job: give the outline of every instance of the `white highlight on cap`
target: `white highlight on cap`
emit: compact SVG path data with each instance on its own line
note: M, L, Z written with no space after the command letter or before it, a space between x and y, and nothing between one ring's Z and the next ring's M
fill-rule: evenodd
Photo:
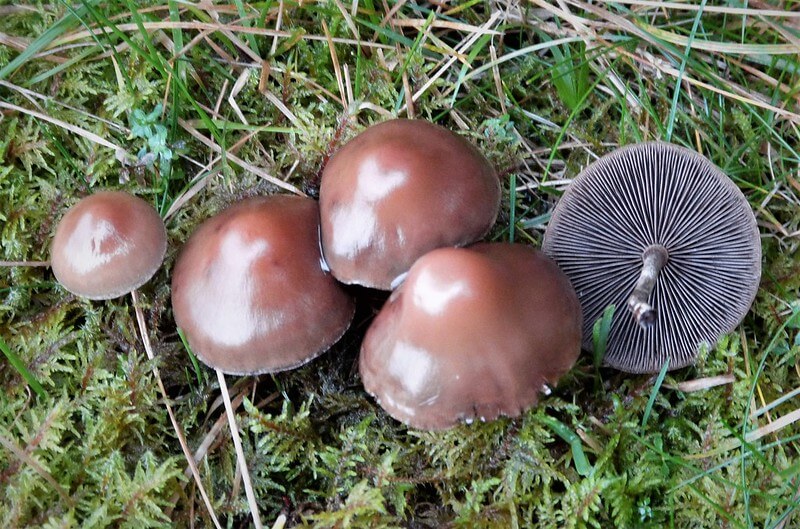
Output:
M231 347L241 346L256 336L269 333L282 322L283 317L281 313L265 314L254 303L251 293L259 289L250 272L256 261L270 249L267 241L260 239L246 241L239 232L232 231L224 235L216 256L207 273L203 275L189 286L189 304L192 317L199 329L207 329L208 335L218 344Z
M434 316L442 313L445 309L452 301L469 293L469 286L464 280L443 280L437 277L427 269L423 269L415 279L412 295L413 304L428 314Z
M388 371L395 379L399 380L405 390L412 395L416 396L426 388L427 382L432 375L434 361L428 352L423 349L406 342L398 342L392 351L388 364Z
M114 224L107 220L101 218L97 219L90 213L84 213L80 218L69 237L65 246L65 253L72 269L81 274L89 274L94 270L106 264L116 257L127 254L131 246L130 242L121 237ZM105 247L106 251L101 250Z
M362 163L360 167L353 201L350 205L337 207L331 214L333 227L332 234L332 249L336 254L351 258L375 242L378 229L378 220L375 211L375 205L404 183L408 177L407 172L399 170L391 171L383 171L375 157L370 157Z
M412 406L407 405L399 402L387 394L383 399L377 399L379 405L384 406L384 402L387 407L395 409L409 417L412 417L416 415L416 409Z

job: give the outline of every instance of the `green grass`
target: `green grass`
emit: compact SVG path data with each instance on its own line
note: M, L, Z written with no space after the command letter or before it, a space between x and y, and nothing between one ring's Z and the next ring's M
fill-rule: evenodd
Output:
M490 238L539 245L549 214L570 179L590 161L622 144L662 138L700 151L726 172L751 201L763 236L764 270L760 294L742 325L689 369L637 377L599 367L588 353L553 392L523 416L436 433L412 431L388 417L363 390L354 365L374 299L364 298L354 327L333 350L300 370L239 380L230 388L263 521L270 526L283 513L289 526L344 527L792 528L800 525L800 425L780 422L800 408L800 263L797 258L800 229L800 88L797 17L780 16L755 3L695 2L696 9L648 6L641 2L533 2L521 10L511 1L402 5L390 14L382 2L308 2L215 3L219 11L175 0L164 3L86 0L75 4L5 3L0 13L0 261L43 261L57 220L66 207L96 188L122 188L142 196L166 215L170 246L163 269L140 292L161 376L192 451L203 449L198 468L217 515L225 527L244 527L251 521L215 377L188 353L171 317L169 275L181 244L202 220L245 195L279 192L278 179L313 194L322 164L331 151L371 123L412 113L458 131L481 148L500 171L505 189L501 217ZM130 298L101 302L80 301L58 285L47 267L0 266L0 527L213 527L183 458L137 332ZM682 392L680 382L732 374L734 383ZM243 69L250 73L240 92L230 94ZM94 135L124 150L117 152L92 140ZM778 10L800 7L796 2L773 2ZM227 98L232 96L248 123L242 122ZM597 341L602 344L608 329L597 323Z

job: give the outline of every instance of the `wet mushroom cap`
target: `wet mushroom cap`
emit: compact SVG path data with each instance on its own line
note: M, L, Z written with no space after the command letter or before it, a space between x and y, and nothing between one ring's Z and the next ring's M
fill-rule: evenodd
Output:
M499 180L492 166L474 146L455 133L426 121L395 119L369 127L335 153L323 171L320 192L321 231L324 256L334 275L342 282L389 290L394 279L406 272L418 257L435 248L449 246L462 246L478 240L488 232L497 217L500 199Z
M538 401L538 395L570 369L580 353L581 331L581 313L577 298L568 280L553 262L542 253L527 246L505 243L482 243L470 247L437 249L420 258L413 266L404 282L392 294L368 330L363 342L360 357L360 371L365 388L391 416L415 428L437 430L476 420L492 420L501 415L516 416Z
M581 302L584 320L584 348L593 349L592 326L610 304L616 307L607 344L605 364L632 373L657 373L669 358L671 370L692 364L703 346L714 346L721 335L733 330L748 311L757 292L761 270L761 247L756 221L747 200L733 182L706 158L688 149L671 144L655 142L624 147L595 161L576 177L557 204L545 234L543 248L569 276Z
M121 191L100 191L84 198L69 209L58 224L51 246L51 264L54 275L65 288L76 295L92 299L110 299L122 296L144 284L153 276L162 263L166 250L166 232L164 224L155 209L142 199Z
M341 337L348 327L354 313L354 303L332 276L322 269L318 235L318 207L315 201L301 197L277 195L250 198L236 204L205 221L192 235L184 246L175 264L172 283L172 305L177 326L183 330L194 353L206 364L229 374L255 374L290 369L306 363L325 351Z

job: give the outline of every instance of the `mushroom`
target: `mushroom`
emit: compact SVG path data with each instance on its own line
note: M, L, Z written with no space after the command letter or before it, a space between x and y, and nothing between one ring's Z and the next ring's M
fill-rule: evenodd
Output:
M617 306L608 337L604 363L630 373L657 373L668 360L670 370L693 364L703 344L714 346L720 335L732 331L749 309L757 291L761 270L761 248L756 221L747 200L733 182L707 159L689 149L666 143L655 142L624 147L595 161L577 176L556 205L544 237L543 249L569 276L581 302L585 322L583 346L592 350L592 323L600 318L606 306Z
M121 191L99 191L82 199L69 209L58 224L51 246L51 267L58 281L68 290L76 295L96 300L111 299L130 293L143 346L150 361L154 362L154 355L146 328L144 316L136 289L148 281L160 267L166 251L167 239L164 223L154 208L142 199ZM215 527L221 527L182 431L173 411L157 366L153 364L152 369L160 391L164 397L164 404L170 420L201 496Z
M132 291L148 281L160 267L166 251L166 231L163 221L153 207L142 199L121 191L100 191L84 198L69 209L58 224L51 246L51 266L57 280L68 290L76 295L96 300L117 298Z
M322 269L318 237L318 208L315 201L305 198L281 195L250 198L234 205L204 222L187 241L175 264L172 283L172 304L176 323L184 332L188 342L198 357L210 366L229 374L256 374L290 369L306 363L326 350L341 337L349 325L354 313L354 303L332 276Z
M506 243L481 243L467 248L444 248L431 251L413 265L404 281L391 295L366 333L360 355L360 371L365 388L391 416L415 428L436 430L475 420L492 420L501 415L516 416L538 401L538 396L570 369L579 355L581 339L581 313L579 303L569 281L552 260L539 251L523 245Z
M463 138L444 128L422 120L395 119L369 127L335 153L323 171L320 192L321 234L324 257L335 277L345 283L389 290L396 278L407 271L417 258L434 248L466 245L483 237L493 225L499 210L500 188L498 177L489 163L477 149Z
M172 283L172 302L174 318L197 357L216 371L243 480L255 528L262 527L258 507L237 428L232 404L223 373L245 375L279 371L298 367L323 353L345 333L354 314L354 303L330 274L324 270L319 241L319 210L316 201L295 196L276 195L245 199L205 221L186 242L175 264Z

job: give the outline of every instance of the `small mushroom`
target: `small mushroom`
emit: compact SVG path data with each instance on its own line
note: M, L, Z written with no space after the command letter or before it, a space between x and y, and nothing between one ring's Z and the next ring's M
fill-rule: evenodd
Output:
M100 191L84 198L69 209L58 224L51 246L51 266L57 280L68 290L76 295L96 300L116 298L128 293L145 283L153 276L162 263L166 250L166 231L162 220L152 206L143 200L127 193L118 191Z
M277 195L250 198L234 205L204 222L187 241L175 264L172 283L172 303L176 324L184 331L189 344L200 359L210 366L229 374L255 374L290 369L308 362L326 350L341 337L349 325L354 313L354 303L332 276L322 268L318 234L318 208L315 201L300 197Z
M722 334L732 331L748 311L757 291L761 270L761 248L756 221L747 200L733 182L707 159L688 149L671 144L655 142L624 147L596 161L577 176L557 204L545 234L543 248L569 276L581 302L585 322L583 346L592 350L592 325L610 304L616 307L605 354L605 364L633 374L658 372L668 359L670 370L693 364L702 345L713 346Z
M156 211L145 201L127 193L118 191L100 191L81 200L67 211L57 226L51 247L51 265L55 276L66 289L77 295L91 299L112 299L130 292L144 350L152 363L154 356L141 305L136 289L150 279L161 265L166 251L167 237L164 223ZM196 485L211 518L216 526L220 526L197 467L185 441L183 431L174 414L157 366L154 362L151 369L164 398L163 402Z
M444 128L422 120L395 119L369 127L335 153L323 171L320 192L321 232L324 256L334 276L342 282L389 290L394 280L407 271L417 258L434 248L466 245L483 237L493 225L499 210L500 190L498 177L489 163L477 149L463 138Z
M415 428L436 430L475 420L492 420L501 415L515 416L536 403L540 392L546 393L573 364L579 355L581 339L581 314L579 302L568 280L553 261L537 250L523 245L506 243L483 243L465 248L441 248L424 255L411 268L406 279L392 294L366 333L360 354L360 370L365 388L391 416Z

